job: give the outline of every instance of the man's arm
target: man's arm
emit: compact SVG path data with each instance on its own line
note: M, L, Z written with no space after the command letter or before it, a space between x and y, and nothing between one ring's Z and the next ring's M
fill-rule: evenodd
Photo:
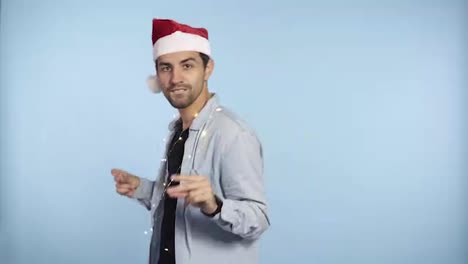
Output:
M218 196L222 201L222 207L220 213L214 216L213 220L223 229L248 239L257 239L269 227L270 223L267 211L267 206L264 187L263 171L263 157L261 145L256 136L246 131L239 131L234 137L226 146L221 157L221 186L225 197Z
M146 207L146 209L150 210L151 208L151 203L153 191L154 186L155 182L144 178L139 178L140 183L135 192L132 198L136 199L139 203Z
M151 200L154 186L154 182L137 176L120 169L112 169L110 173L114 176L114 180L116 184L116 192L120 194L128 197L137 200L149 210L151 209Z

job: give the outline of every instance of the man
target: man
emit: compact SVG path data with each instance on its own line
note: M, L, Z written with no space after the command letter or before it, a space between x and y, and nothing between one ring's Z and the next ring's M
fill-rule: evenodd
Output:
M207 82L214 69L207 29L195 28L172 20L153 19L153 56L156 66L156 75L150 82L153 92L162 92L172 106L178 109L180 115L169 125L170 133L158 178L154 181L142 178L119 169L112 170L118 193L137 200L151 212L153 229L150 247L150 263L204 264L213 263L226 263L241 264L258 263L258 239L269 226L263 178L263 161L261 144L253 131L233 113L220 106L217 95L209 92Z

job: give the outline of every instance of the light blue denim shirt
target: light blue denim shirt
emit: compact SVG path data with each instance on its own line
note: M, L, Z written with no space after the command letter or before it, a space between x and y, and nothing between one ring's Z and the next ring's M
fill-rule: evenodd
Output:
M178 199L176 211L175 236L176 264L207 264L212 263L223 264L250 264L259 263L258 254L258 242L261 235L270 225L268 216L264 185L262 146L254 131L234 114L224 107L220 106L218 96L214 94L191 124L188 138L185 144L183 161L181 167L181 175L202 175L208 177L215 193L224 203L221 212L212 218L204 215L199 208L184 205L184 199ZM152 232L159 232L161 226L164 204L162 200L164 188L163 184L167 177L167 161L164 155L160 165L159 175L155 181L141 178L141 182L135 193L134 197L150 211L154 228ZM176 119L169 126L169 139L173 137Z

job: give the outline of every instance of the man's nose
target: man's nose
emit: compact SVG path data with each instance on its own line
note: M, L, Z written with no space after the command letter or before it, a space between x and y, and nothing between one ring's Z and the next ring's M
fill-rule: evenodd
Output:
M178 84L183 83L183 77L182 70L175 67L172 72L172 77L171 81L173 85L177 85Z

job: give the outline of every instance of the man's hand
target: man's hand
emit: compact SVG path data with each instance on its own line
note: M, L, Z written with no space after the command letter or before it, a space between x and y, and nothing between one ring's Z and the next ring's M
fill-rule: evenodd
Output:
M122 195L124 195L130 198L134 195L135 191L138 187L140 184L140 178L127 172L119 169L113 169L112 168L111 173L114 177L115 184L116 188L116 192Z
M199 208L206 214L210 214L216 211L218 206L210 183L207 177L203 176L187 176L180 175L176 176L172 176L171 180L175 182L180 182L179 185L167 188L167 195L173 198L185 198L185 202Z

